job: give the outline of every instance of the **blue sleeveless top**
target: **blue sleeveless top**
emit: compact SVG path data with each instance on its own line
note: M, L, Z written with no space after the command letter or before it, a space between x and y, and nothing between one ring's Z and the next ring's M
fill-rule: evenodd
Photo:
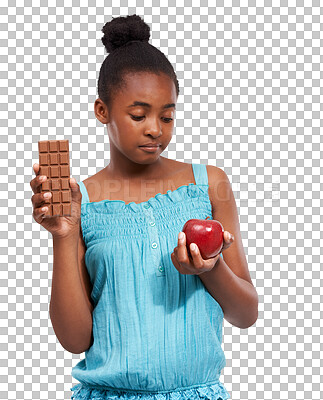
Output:
M198 400L202 399L223 400L232 398L219 379L226 362L222 347L223 311L218 302L211 296L198 275L185 275L178 272L171 260L171 254L178 243L178 234L188 219L212 219L212 207L208 194L208 178L206 166L202 164L192 164L195 182L164 194L159 193L145 202L139 203L114 200L104 200L97 202L90 202L84 183L78 182L82 194L81 217L81 227L86 248L85 261L93 288L91 295L94 304L93 317L93 344L85 353L85 357L72 368L72 376L80 382L70 389L73 393L71 399L177 400L182 399Z

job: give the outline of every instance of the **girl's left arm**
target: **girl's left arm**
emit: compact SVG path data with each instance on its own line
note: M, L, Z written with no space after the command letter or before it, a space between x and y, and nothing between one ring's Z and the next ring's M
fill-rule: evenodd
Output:
M214 299L219 303L223 311L225 319L233 325L242 329L246 329L254 324L258 317L258 294L251 280L241 237L238 214L235 199L232 191L230 182L225 172L220 168L213 166L207 166L209 181L209 195L212 206L212 215L214 220L218 220L223 226L224 230L228 231L234 236L234 240L229 247L223 251L223 260L220 256L213 269L198 275L205 286Z

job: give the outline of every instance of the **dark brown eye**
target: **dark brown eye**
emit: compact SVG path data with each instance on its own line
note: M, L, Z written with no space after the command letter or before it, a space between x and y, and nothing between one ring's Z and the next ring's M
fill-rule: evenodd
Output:
M131 115L131 117L135 120L139 120L144 117L142 116L137 116Z
M135 116L130 114L132 118L133 119L137 121L141 120L141 119L145 117L143 116ZM166 123L170 123L173 119L171 118L163 118Z

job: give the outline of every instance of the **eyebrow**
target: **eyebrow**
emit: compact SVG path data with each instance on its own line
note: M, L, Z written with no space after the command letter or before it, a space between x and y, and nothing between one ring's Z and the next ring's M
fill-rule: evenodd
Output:
M134 101L133 104L129 105L127 108L138 106L141 106L151 108L151 105L147 103L139 101ZM174 107L176 110L176 107L174 103L168 103L170 104L166 104L161 108L165 109Z

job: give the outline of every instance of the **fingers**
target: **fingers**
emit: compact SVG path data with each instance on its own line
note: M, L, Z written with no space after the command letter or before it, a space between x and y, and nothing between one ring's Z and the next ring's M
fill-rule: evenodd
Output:
M178 238L178 246L174 250L171 256L172 261L174 265L180 273L185 274L193 274L198 275L207 271L210 271L216 264L220 256L220 253L214 257L209 259L204 260L197 245L194 243L190 243L190 249L188 252L186 245L186 236L184 232L180 232Z
M185 274L185 271L180 264L177 259L174 252L171 255L171 259L173 263L173 264L180 273Z
M38 163L34 163L36 164L33 164L33 168L36 175L39 173L40 167Z
M51 193L52 188L51 185L51 179L44 175L40 175L40 165L37 163L33 163L33 170L36 176L30 181L30 185L34 194L31 199L33 206L33 212L32 214L35 221L41 224L45 215L47 214L51 201L52 196L58 193ZM72 202L72 216L79 218L80 214L82 195L79 186L74 178L69 178L69 185L71 190Z
M36 193L32 196L31 200L33 205L33 211L32 215L36 222L41 223L43 219L44 216L48 210L48 205L52 196L52 192L46 192L44 193Z
M179 259L184 261L188 259L189 253L187 250L186 243L186 236L184 232L180 232L178 238L178 257ZM199 253L198 247L195 243L191 243L190 246L190 252L192 256L194 255L198 255Z
M230 243L233 242L234 238L234 236L229 232L228 231L224 231L224 239L226 243Z
M72 196L76 194L80 194L81 196L80 188L78 184L77 183L75 178L71 177L69 180L70 187L72 192Z
M180 262L184 264L190 264L190 258L192 259L196 267L202 267L203 261L200 254L198 247L195 243L191 243L190 246L190 255L187 250L186 243L186 236L184 232L180 232L178 238L178 242L177 253L176 255L179 261Z
M173 263L173 264L180 273L186 275L193 275L197 272L195 270L182 264L178 259L175 254L175 250L171 255L171 259Z
M201 269L203 266L203 260L198 247L195 243L191 243L190 246L190 251L193 261L194 265L197 269Z
M35 208L34 207L32 215L34 219L37 223L41 223L43 219L43 218L46 213L48 209L45 204L41 207Z
M33 164L33 169L36 176L30 181L30 185L34 193L31 199L33 206L33 215L34 219L38 222L42 219L42 215L44 215L47 210L42 210L43 207L46 207L46 204L50 203L50 199L52 195L51 192L41 193L41 187L42 183L46 181L47 177L39 175L40 167L38 163Z
M234 240L234 236L229 232L228 231L224 231L224 237L223 246L221 251L222 251L228 248L229 247L230 247Z
M180 232L178 236L178 240L177 253L176 255L178 259L180 262L184 262L188 261L188 252L186 246L186 236L184 232Z
M44 193L38 193L34 194L31 198L32 203L34 208L38 208L45 205L50 203L50 200L52 196L52 193L50 192L46 192Z
M77 190L78 188L78 186L76 182L75 178L71 177L69 181L70 183L71 189L73 190Z
M31 199L33 206L33 211L32 215L36 222L41 223L44 215L47 211L46 207L46 203L49 203L49 200L53 194L49 193L41 193L41 184L46 181L47 177L43 177L39 175L40 167L38 163L36 163L32 166L35 174L37 176L30 181L30 185L34 194Z
M69 179L71 190L72 200L78 204L80 207L82 200L82 196L79 185L78 184L75 179L76 178L70 178L70 181Z
M35 163L33 166L33 169L36 175L37 176L30 181L30 185L34 193L40 193L41 189L41 184L46 181L47 177L45 175L42 181L42 177L39 173L40 169L39 164Z

